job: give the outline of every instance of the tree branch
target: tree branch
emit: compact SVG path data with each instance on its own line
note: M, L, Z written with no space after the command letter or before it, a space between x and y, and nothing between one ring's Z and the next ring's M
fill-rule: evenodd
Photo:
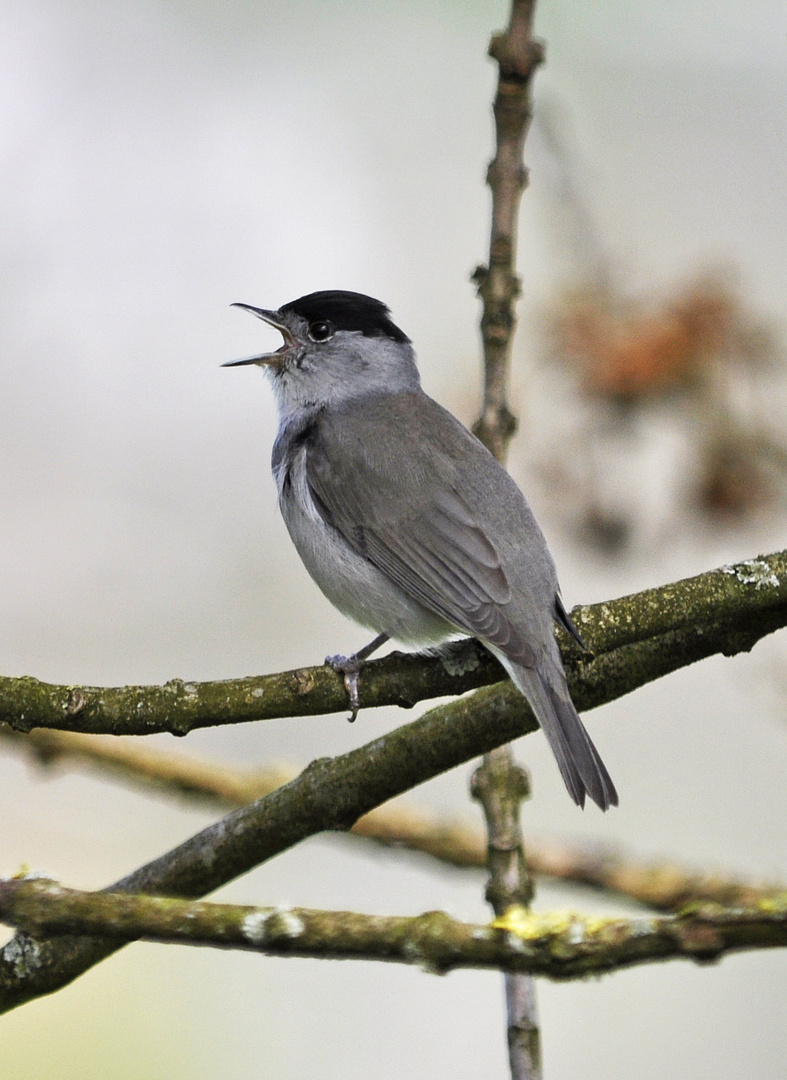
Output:
M116 777L146 788L157 788L168 794L186 796L226 808L245 805L287 783L297 775L299 770L280 764L253 770L240 769L199 758L160 750L130 737L99 736L37 728L26 734L14 731L6 725L0 723L0 740L9 748L21 751L45 768L79 763L110 777Z
M581 652L566 636L559 632L572 695L579 710L592 708L678 668L718 652L728 656L751 648L761 637L787 625L787 549L604 603L572 609L572 617L588 644L592 657ZM180 735L207 726L345 711L346 695L342 678L325 665L269 675L214 682L171 681L163 685L108 688L48 684L31 677L0 677L0 720L19 732L41 727L95 734L140 735L164 732ZM394 704L409 708L423 699L461 693L499 681L504 671L478 643L464 640L435 655L397 653L362 665L361 702L363 708Z
M492 193L492 218L489 267L479 266L472 275L484 307L481 324L484 356L484 402L481 416L473 428L474 432L500 462L518 425L506 402L511 350L515 328L515 303L520 291L520 282L515 270L517 226L520 203L528 178L523 159L523 148L532 117L530 91L533 74L543 59L543 45L531 36L535 0L513 0L509 25L506 32L494 35L488 53L498 63L499 76L497 92L493 108L495 120L496 154L488 169L487 181Z
M348 830L359 817L391 798L444 771L536 729L535 720L523 697L509 682L480 689L471 695L431 709L423 717L347 754L314 762L295 780L192 837L176 849L122 879L114 888L131 892L155 892L194 898L205 894L320 830ZM699 625L686 625L645 641L636 641L589 662L579 659L574 665L573 698L580 708L603 703L669 671L716 652L730 654L752 646L760 637L783 624L787 616L782 590L787 590L784 553L700 576L708 581L708 593L702 593L698 578L663 589L669 620L696 615ZM63 986L118 946L96 938L34 942L19 934L0 954L0 1011ZM650 613L658 590L635 596L629 608L608 604L605 628L618 635L634 612ZM734 613L727 621L699 617L704 605L710 611Z
M146 747L138 742L37 729L25 736L0 725L0 738L49 767L53 763L77 761L146 787L152 785L168 793L196 798L223 808L246 805L296 778L298 771L280 763L257 770L245 770ZM622 896L659 911L674 911L690 903L704 901L730 906L751 906L786 889L777 883L763 884L722 873L697 872L666 860L645 860L594 842L562 843L530 838L527 843L528 863L534 874ZM456 868L483 869L487 864L487 842L482 830L467 822L442 817L412 802L397 800L373 810L356 821L349 835L387 847L423 853Z
M441 974L455 968L493 968L563 980L581 978L650 962L683 957L705 963L735 951L787 947L787 893L750 909L697 905L674 916L629 919L586 917L571 913L535 914L516 907L490 925L464 924L437 910L415 917L365 915L354 912L189 902L169 897L82 892L43 880L17 879L0 882L0 919L36 934L96 935L126 942L143 937L158 941L250 950L270 955L395 961L417 965Z
M482 805L486 821L488 881L484 895L498 917L504 916L514 907L526 912L529 908L534 894L534 883L526 857L521 829L520 808L522 801L530 797L531 791L528 773L515 762L512 746L506 745L488 753L472 776L471 793ZM542 1069L535 982L532 973L507 971L505 975L505 985L508 1053L512 1080L540 1080Z

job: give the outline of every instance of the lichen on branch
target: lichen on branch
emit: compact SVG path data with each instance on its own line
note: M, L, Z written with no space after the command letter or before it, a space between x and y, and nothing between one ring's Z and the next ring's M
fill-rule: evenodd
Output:
M258 951L267 955L386 961L414 964L441 974L456 968L497 968L510 973L524 973L560 980L576 979L650 962L681 958L707 963L737 950L787 947L787 893L749 908L728 908L709 904L692 906L673 916L627 918L582 916L572 912L540 914L514 907L488 925L465 924L437 910L418 916L386 916L286 907L261 907L186 901L172 897L82 892L45 880L15 879L0 882L0 921L23 927L30 934L96 935L123 941L138 939Z
M234 813L118 882L115 890L176 895L188 898L200 897L317 832L349 829L362 815L411 787L537 728L523 696L509 683L490 686L430 710L423 717L337 758L316 760L293 781ZM787 552L781 552L599 606L576 615L594 653L592 660L569 645L566 652L572 694L579 709L601 704L697 659L720 652L729 655L750 647L761 637L787 623ZM0 953L0 1011L63 986L120 946L98 937L35 941L35 964L27 963L31 939L19 935Z
M590 649L585 655L562 634L561 641L572 694L579 710L592 708L674 670L715 653L730 655L751 648L761 637L787 625L787 551L780 551L600 604L575 607L571 613ZM187 682L175 679L161 686L96 687L47 684L31 677L0 677L0 720L19 732L41 727L95 734L141 735L165 732L181 735L202 727L345 711L346 693L341 676L323 665L274 674L211 682ZM409 707L424 699L462 693L500 681L504 673L497 663L477 642L463 641L436 655L397 653L363 665L360 702L364 708L392 704Z

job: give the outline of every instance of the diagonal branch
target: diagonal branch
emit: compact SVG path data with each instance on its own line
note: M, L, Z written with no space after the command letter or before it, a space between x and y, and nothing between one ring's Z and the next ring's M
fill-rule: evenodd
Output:
M299 771L281 763L249 771L147 747L137 741L37 729L25 736L0 725L0 740L40 761L45 765L83 763L101 772L171 794L196 798L222 809L244 805L295 779ZM690 903L711 902L727 906L751 906L786 889L777 883L760 883L721 872L697 872L672 861L643 859L604 844L545 841L527 839L527 862L536 875L617 895L661 911L674 911ZM427 854L440 862L457 868L480 869L487 867L487 842L482 830L467 822L443 817L424 807L400 799L370 811L356 822L349 835L378 845Z
M115 888L130 892L156 892L196 899L309 836L325 830L346 830L372 808L444 771L536 729L536 723L523 698L509 682L484 688L471 695L431 709L423 717L347 754L314 762L295 780L192 837L176 849L125 877ZM729 609L739 614L725 623L709 620L627 645L588 663L575 663L572 692L579 707L602 704L654 678L718 651L728 655L751 647L760 637L784 624L787 614L781 594L785 554L747 564L706 575L717 598L731 589L738 602ZM0 1011L60 988L119 946L100 939L34 940L19 934L0 954ZM670 600L668 610L683 597L690 610L691 592L699 579L690 579L687 588L669 586L663 591ZM640 593L635 602L646 613L649 606ZM769 595L771 605L755 602Z
M0 882L0 921L26 927L29 932L56 934L98 934L124 943L142 937L158 941L249 950L269 955L390 961L414 964L439 974L457 968L498 968L510 973L525 973L561 980L583 978L645 963L680 958L706 963L740 950L787 947L787 893L752 908L726 908L714 905L697 905L673 916L629 919L585 917L572 913L537 914L514 908L488 926L462 923L437 910L415 917L365 915L355 912L190 902L169 897L82 892L43 880L18 879Z
M761 637L787 625L787 549L600 604L574 608L571 614L592 652L590 660L564 636L560 636L573 699L580 710L595 707L682 666L718 652L728 655L750 649ZM213 682L170 681L163 686L91 687L47 684L30 677L0 677L0 720L20 732L42 727L96 734L139 735L167 732L178 735L207 726L339 712L347 708L343 679L325 665L263 676ZM424 699L461 693L499 681L504 671L478 643L464 640L435 655L397 653L362 665L361 702L363 708L394 704L409 708ZM608 678L615 683L610 694L605 686Z

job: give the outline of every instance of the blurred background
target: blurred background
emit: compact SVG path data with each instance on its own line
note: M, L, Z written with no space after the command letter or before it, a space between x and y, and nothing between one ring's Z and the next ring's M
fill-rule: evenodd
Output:
M316 288L349 288L383 298L417 347L425 388L469 423L480 407L479 307L468 277L487 251L494 67L484 56L490 34L507 23L507 3L200 0L32 1L0 6L0 270L3 298L0 410L0 647L3 673L69 683L119 684L232 677L310 664L366 641L311 585L279 521L267 463L276 425L272 395L258 370L221 371L220 363L276 344L276 335L229 303L274 307ZM547 64L536 76L536 119L525 150L532 184L524 196L519 260L524 286L511 399L521 423L509 466L533 502L556 557L567 604L594 602L784 546L787 245L787 13L772 0L744 9L728 0L659 0L654 4L552 0L539 6L536 31L547 41ZM2 1071L14 1080L119 1078L472 1077L507 1076L501 979L493 973L428 974L384 965L291 961L145 944L129 947L57 995L16 1010L0 1021ZM778 880L787 879L785 638L773 637L742 658L708 660L589 715L588 724L620 791L621 807L605 816L573 807L540 735L516 746L536 790L523 815L528 834L621 841L640 854ZM727 958L718 967L652 966L584 984L539 985L545 1068L550 1079L785 1076L784 952ZM217 815L76 772L52 775L5 751L0 758L1 874L29 865L77 887L100 887L177 844ZM409 913L440 907L460 917L486 920L482 873L447 871L416 855L382 853L336 837L313 839L221 891L223 899ZM245 766L343 753L411 717L381 709L348 726L343 715L200 733L162 746ZM409 797L469 821L481 817L467 795L468 765ZM536 905L608 909L592 894L542 886Z

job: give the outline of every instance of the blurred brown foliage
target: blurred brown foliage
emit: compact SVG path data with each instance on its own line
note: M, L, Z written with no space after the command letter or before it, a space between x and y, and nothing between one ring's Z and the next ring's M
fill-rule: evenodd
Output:
M718 281L707 279L690 285L656 310L649 310L642 304L626 303L602 290L578 292L565 297L555 328L558 354L581 368L586 392L631 403L672 390L695 388L705 369L715 358L746 341L738 299Z
M546 96L537 103L534 129L549 175L547 219L554 243L568 263L574 285L561 291L546 316L545 353L550 370L567 375L571 394L563 409L572 415L573 430L540 466L550 485L558 484L564 511L593 546L613 553L632 545L645 528L646 504L659 502L662 532L669 535L698 521L739 525L778 507L787 489L787 414L779 415L787 396L787 367L783 347L774 329L753 310L733 272L703 272L668 287L660 296L653 290L635 294L599 226L586 188L589 171L578 158L569 115L557 100ZM653 436L669 427L670 448ZM659 466L661 489L654 492L652 474ZM663 478L672 469L671 484Z
M646 417L649 411L670 409L683 418L694 479L688 498L692 509L709 518L739 521L775 504L783 493L787 464L787 440L767 415L775 392L785 389L785 368L776 334L748 308L738 288L719 274L705 274L687 282L662 301L626 296L608 285L569 289L558 300L549 316L549 353L552 361L579 375L578 392L586 406L579 452L592 456L601 442L609 443L611 431L632 431L632 416ZM593 491L593 469L584 471L590 481L580 493L582 528L598 548L619 549L627 545L633 530L620 513L609 514Z

